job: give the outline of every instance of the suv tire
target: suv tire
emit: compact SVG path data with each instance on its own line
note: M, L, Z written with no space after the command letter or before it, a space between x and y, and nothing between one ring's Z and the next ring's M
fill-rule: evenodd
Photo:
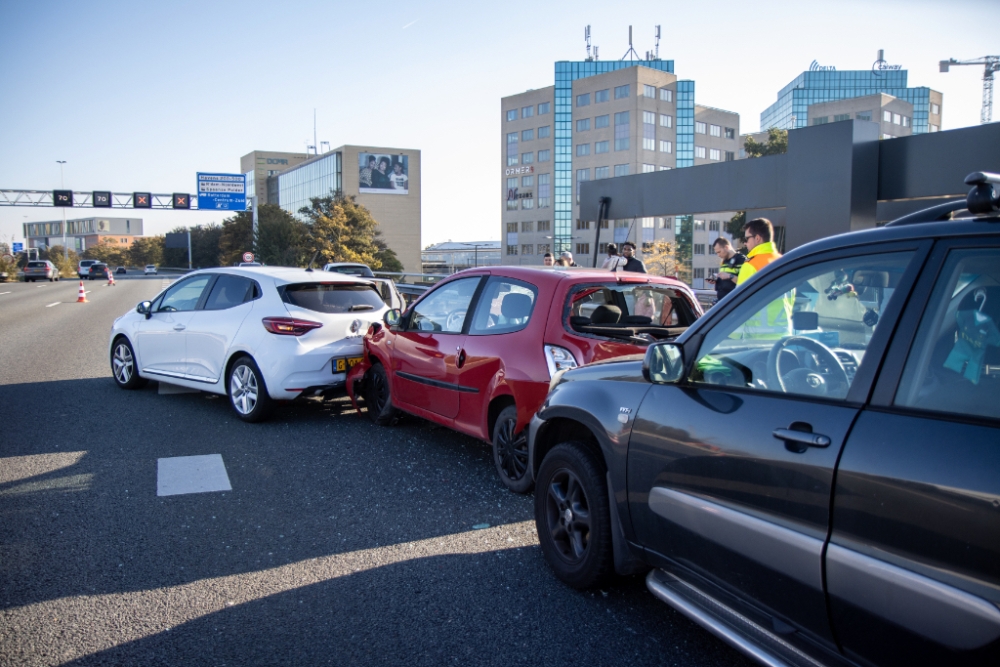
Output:
M248 356L241 356L232 365L227 377L227 392L230 399L230 404L240 419L246 422L255 423L265 420L272 412L275 404L269 395L262 374L254 360Z
M493 458L500 479L507 488L516 493L526 493L531 490L534 480L528 469L527 433L524 429L519 433L514 433L517 420L517 410L515 405L504 407L495 423L492 436Z
M555 446L543 459L536 482L535 501L536 528L544 557L559 579L577 589L588 589L599 585L610 578L614 571L609 503L605 478L593 453L583 442L568 442Z
M387 375L383 365L377 362L371 369L366 383L365 400L367 407L367 414L373 423L384 426L392 424L397 419L397 412L392 403L390 387Z

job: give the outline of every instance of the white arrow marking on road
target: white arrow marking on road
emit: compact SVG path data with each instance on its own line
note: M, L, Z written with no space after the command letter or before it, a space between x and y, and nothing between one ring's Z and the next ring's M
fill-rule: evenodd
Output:
M62 302L54 302L54 303L47 305L46 308L50 308L54 306L58 305Z

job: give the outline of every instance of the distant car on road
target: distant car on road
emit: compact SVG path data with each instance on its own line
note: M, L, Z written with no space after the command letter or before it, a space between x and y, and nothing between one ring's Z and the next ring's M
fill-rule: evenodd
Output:
M84 259L79 262L78 267L78 276L82 279L88 277L89 273L89 269L93 264L98 263L98 260L88 259Z
M343 391L348 369L362 360L363 336L372 322L379 322L387 308L373 282L364 279L281 267L230 268L198 270L179 280L150 301L145 301L115 321L110 336L110 360L116 384L125 389L139 388L150 378L216 394L227 395L239 419L255 423L267 417L276 402Z
M116 276L117 275L125 275L127 272L125 267L123 266L118 266L115 271Z
M144 275L157 275L157 269L156 265L152 264L145 265Z
M38 280L47 280L51 282L60 280L60 272L50 260L34 260L28 262L24 270L25 282L34 282Z
M324 271L364 277L373 278L374 274L370 267L361 263L356 263L341 262L337 263L329 263L324 266Z
M102 279L106 279L110 269L108 265L100 262L96 262L89 267L87 276L88 280Z

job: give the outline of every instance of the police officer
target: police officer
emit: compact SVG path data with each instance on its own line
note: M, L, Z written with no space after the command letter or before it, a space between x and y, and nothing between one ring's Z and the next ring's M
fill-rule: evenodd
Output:
M737 252L727 238L721 236L713 242L713 250L722 262L717 275L707 281L714 284L718 300L720 300L731 292L736 286L737 277L746 258L743 254Z

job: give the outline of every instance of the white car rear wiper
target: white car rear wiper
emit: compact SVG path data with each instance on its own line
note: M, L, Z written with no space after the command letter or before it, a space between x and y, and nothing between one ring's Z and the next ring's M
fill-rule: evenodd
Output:
M353 305L349 308L349 312L353 312L363 310L371 310L375 308L369 304L357 304Z

